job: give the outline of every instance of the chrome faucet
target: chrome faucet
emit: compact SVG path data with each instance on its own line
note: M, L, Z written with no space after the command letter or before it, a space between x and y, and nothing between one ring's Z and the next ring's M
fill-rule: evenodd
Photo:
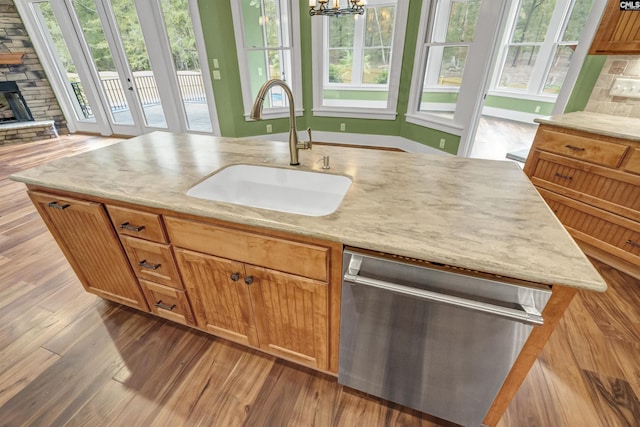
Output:
M307 129L309 136L309 141L299 142L297 136L295 112L293 95L291 90L287 84L282 80L278 79L271 79L263 84L258 93L250 113L250 117L255 120L261 120L263 107L264 99L269 89L277 85L281 86L287 95L290 113L290 129L289 138L290 160L290 165L295 166L299 165L298 149L312 149L311 127Z

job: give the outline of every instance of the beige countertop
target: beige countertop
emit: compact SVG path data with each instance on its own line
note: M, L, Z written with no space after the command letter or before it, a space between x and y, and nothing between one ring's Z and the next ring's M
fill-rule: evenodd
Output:
M310 217L193 198L185 194L190 187L224 167L237 163L289 167L288 143L155 132L104 148L56 161L12 175L12 179L26 183L142 205L300 234L340 242L346 245L379 251L545 284L556 284L600 291L607 289L605 283L538 194L521 169L513 162L470 159L444 156L322 146L300 152L301 169L350 176L353 183L339 208L332 214L321 217ZM330 155L332 168L327 172L321 169L323 155Z
M535 119L534 121L541 124L545 124L607 136L622 138L634 141L640 141L640 119L636 118L620 117L598 113L588 112L573 112L569 113Z

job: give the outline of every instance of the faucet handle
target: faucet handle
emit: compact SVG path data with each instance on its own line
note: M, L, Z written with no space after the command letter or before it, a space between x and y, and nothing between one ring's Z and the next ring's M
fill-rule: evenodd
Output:
M304 149L312 149L312 142L313 144L312 137L312 131L310 127L308 127L307 130L307 132L309 136L309 141L305 141L304 144Z

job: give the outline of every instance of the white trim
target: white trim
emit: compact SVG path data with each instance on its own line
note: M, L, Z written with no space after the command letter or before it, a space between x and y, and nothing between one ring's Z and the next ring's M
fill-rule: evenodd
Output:
M501 90L489 90L487 94L489 96L493 96L498 97L515 99L532 101L537 102L541 102L552 103L556 102L556 95L546 95L526 93L509 92Z
M518 111L485 106L482 110L482 115L492 116L525 123L533 124L535 119L546 116L546 114L538 114L523 112Z
M456 124L450 119L431 114L430 115L422 114L405 114L406 122L448 133L454 135L461 136L464 129L464 125Z
M265 120L281 118L289 118L290 116L289 110L284 108L277 108L272 111L264 110L262 116L262 120ZM304 110L300 108L295 108L295 116L300 117L304 115ZM251 118L249 112L244 115L246 121L256 121Z
M410 153L425 154L433 154L447 156L452 156L451 154L434 148L427 145L398 136L384 135L362 134L346 133L334 132L314 131L312 135L314 140L320 142L353 145L361 145L375 147L385 147L398 148ZM246 138L284 142L288 142L289 133L277 133L252 136Z
M389 76L388 85L376 90L384 90L389 91L385 108L371 107L367 108L361 104L359 110L354 112L354 108L336 107L324 104L323 90L348 89L344 87L337 88L333 85L324 85L328 78L325 65L328 60L327 55L328 50L325 46L327 38L325 20L331 17L311 17L312 45L313 111L314 115L332 117L347 117L373 119L394 120L397 115L397 105L405 37L409 5L409 1L397 0L396 7L393 39L391 51L391 62L389 66ZM358 87L353 87L352 90L369 90L369 85L363 85ZM392 5L395 2L383 2L379 6Z

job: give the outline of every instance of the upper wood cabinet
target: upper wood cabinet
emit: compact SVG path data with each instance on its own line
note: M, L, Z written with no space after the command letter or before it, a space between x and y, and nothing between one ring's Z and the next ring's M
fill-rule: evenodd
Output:
M610 0L607 5L590 50L589 54L636 54L640 53L640 11L628 11L620 10L620 1Z
M30 191L29 195L40 214L86 290L99 296L136 308L149 311L144 296L122 248L105 209L102 204Z

